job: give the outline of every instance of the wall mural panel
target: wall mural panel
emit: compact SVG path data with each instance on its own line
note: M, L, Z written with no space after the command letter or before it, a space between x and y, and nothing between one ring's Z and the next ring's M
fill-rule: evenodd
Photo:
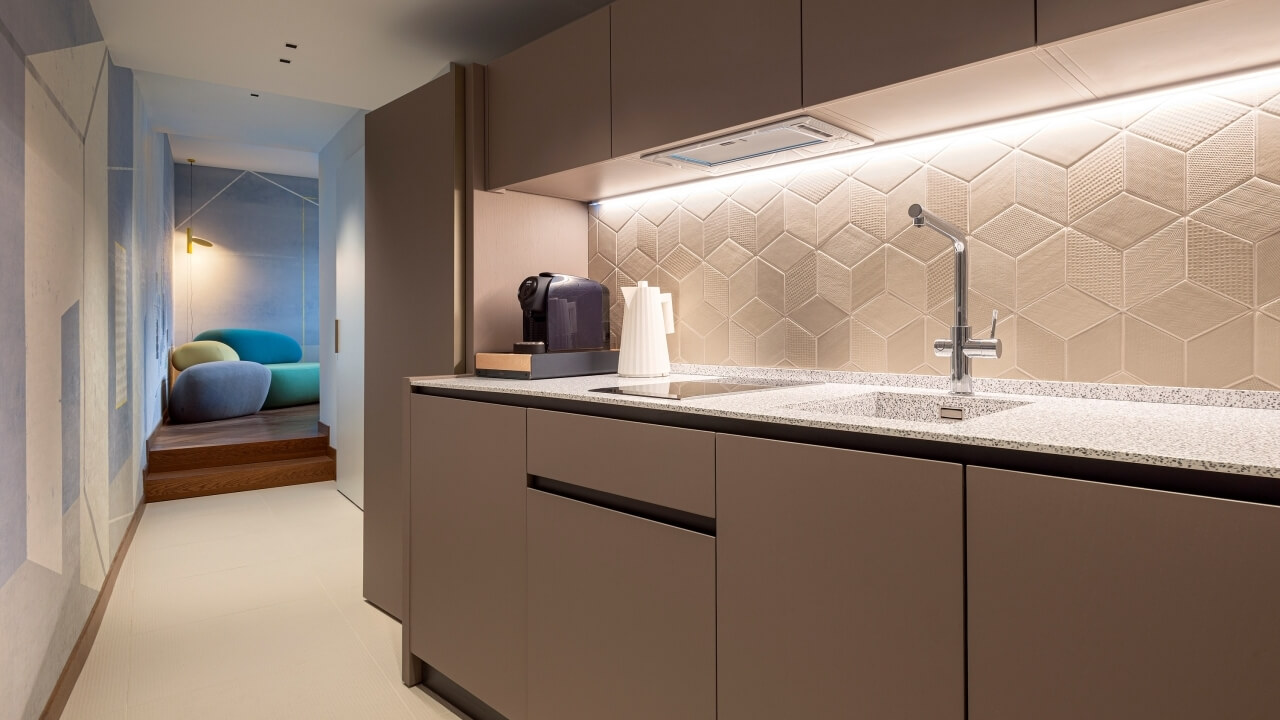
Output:
M168 346L170 314L159 268L168 251L172 221L171 182L165 182L167 141L143 131L163 162L146 170L157 197L151 204L135 203L135 187L147 178L135 177L135 96L132 72L112 65L87 0L49 0L39 3L0 0L0 718L38 718L81 630L141 494L141 440L158 419L158 410L144 421L139 387L156 385L152 377L139 384L137 352L144 345ZM140 301L158 308L156 325L137 331ZM143 288L137 269L154 267L157 283ZM133 251L140 243L150 249L145 266ZM115 327L121 326L125 343L113 343ZM149 228L134 220L158 218Z

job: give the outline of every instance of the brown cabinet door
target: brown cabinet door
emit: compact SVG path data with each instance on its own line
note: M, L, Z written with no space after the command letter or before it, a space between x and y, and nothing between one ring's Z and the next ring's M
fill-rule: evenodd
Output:
M743 437L717 435L717 529L718 703L720 717L735 720L776 720L780 718L885 718L955 720L964 719L964 670L963 469L960 465Z
M1202 0L1036 0L1037 42L1043 45L1108 27L1125 23L1197 3Z
M804 105L811 106L1031 47L1036 43L1035 0L903 0L872 2L852 2L848 0L803 0L803 67ZM932 107L928 97L920 97L921 112L946 112L946 108Z
M970 466L967 475L970 720L1202 720L1206 718L1260 719L1280 717L1280 613L1280 508Z
M800 109L801 102L800 0L620 0L612 5L611 34L613 157L618 157Z
M364 390L364 597L396 618L403 617L404 528L403 506L408 476L402 462L402 419L406 377L462 372L461 319L465 314L454 260L462 256L461 218L454 199L460 197L463 150L458 141L464 115L460 102L464 71L455 66L448 73L368 114L365 133L366 180L364 257L365 291ZM406 331L405 313L413 310L412 331Z
M486 71L488 188L501 188L523 181L607 160L611 157L609 26L610 9L606 7L547 35L491 63Z
M510 720L526 718L525 531L525 409L429 396L412 396L412 457L410 577L410 647L413 654Z
M712 720L716 719L715 580L715 539L697 533L530 489L528 495L529 720Z

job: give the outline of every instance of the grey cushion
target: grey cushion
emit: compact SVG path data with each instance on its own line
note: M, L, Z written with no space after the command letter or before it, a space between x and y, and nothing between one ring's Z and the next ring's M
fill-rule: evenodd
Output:
M192 366L179 375L171 391L169 411L171 422L180 424L204 422L232 418L256 413L263 405L271 384L271 371L259 363L244 361L215 361Z

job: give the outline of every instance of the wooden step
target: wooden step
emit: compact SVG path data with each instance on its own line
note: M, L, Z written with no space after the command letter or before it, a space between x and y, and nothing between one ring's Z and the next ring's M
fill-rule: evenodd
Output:
M153 474L187 470L233 466L275 461L324 456L328 453L329 443L327 435L318 434L310 437L223 444L198 445L166 449L151 449L148 454L148 468Z
M317 457L308 457L195 469L155 472L148 471L144 481L146 502L155 502L316 482L333 481L336 477L336 462L325 454Z

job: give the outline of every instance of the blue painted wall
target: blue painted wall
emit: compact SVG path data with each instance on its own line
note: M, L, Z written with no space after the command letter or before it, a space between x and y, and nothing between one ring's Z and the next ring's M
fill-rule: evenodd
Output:
M61 421L62 473L62 510L64 515L79 498L81 475L81 386L80 305L79 301L63 314L61 321L62 354L61 359Z
M319 244L318 179L306 178L189 165L181 162L174 165L176 222L175 235L182 234L189 223L195 234L216 244L212 249L197 247L192 255L186 256L184 243L178 242L174 284L177 339L179 344L207 329L239 327L269 330L291 335L304 347L304 360L318 360L319 332Z
M123 271L128 279L126 289L133 287L135 282L132 269L134 254L134 111L133 74L131 70L118 67L108 59L108 223L109 301L108 316L108 341L113 343L117 329L117 309L123 309L125 314L125 334L131 346L137 330L134 326L131 292L118 297L114 280L117 272L117 245L123 247L126 253ZM129 459L133 441L133 404L127 402L120 407L109 406L109 477L115 482L125 462ZM129 352L125 359L125 396L133 396L134 353ZM114 351L109 354L110 398L117 398L117 359ZM112 516L118 515L122 508L112 507Z
M26 507L25 362L24 269L25 129L24 119L25 71L23 57L19 49L0 38L0 587L4 584L26 559Z

